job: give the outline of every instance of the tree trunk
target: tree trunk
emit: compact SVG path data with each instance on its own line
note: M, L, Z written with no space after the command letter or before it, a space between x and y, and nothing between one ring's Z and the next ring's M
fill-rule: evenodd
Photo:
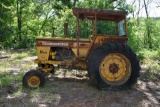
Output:
M148 20L149 22L149 16L147 4L148 4L149 4L149 0L148 0L146 4L146 1L144 0L145 12L146 12L147 22L146 21L147 25L146 23L147 36L147 46L148 44L149 48L152 48L151 44L152 46L151 41L151 35L149 34L151 34L150 30L150 26Z
M139 18L139 14L141 9L140 8L141 5L140 0L139 1L139 5L138 9L139 7L137 14L137 21L138 27L140 23Z
M147 18L147 20L149 16L148 9L147 5L145 0L144 1L145 10Z
M159 8L160 6L160 1L155 2L157 3L157 6L155 7Z
M42 30L43 30L43 26L44 27L46 23L48 18L48 14L49 14L51 10L49 11L48 11L44 20L39 31L39 35L40 35Z
M133 18L135 18L135 14L133 10L132 12ZM132 6L135 4L136 0L134 0L132 4Z
M22 21L22 7L21 3L22 1L21 0L17 0L17 26L18 30L17 33L18 39L20 42L22 38L21 35Z
M74 0L73 5L73 7L75 7L77 0Z

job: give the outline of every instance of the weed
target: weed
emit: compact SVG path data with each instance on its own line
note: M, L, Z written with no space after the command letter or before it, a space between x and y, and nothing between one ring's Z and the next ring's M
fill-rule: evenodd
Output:
M141 49L141 50L137 52L138 56L141 60L144 59L160 59L159 54L160 56L160 51L158 50L153 50Z
M35 49L31 49L29 52L30 55L36 55L37 54L37 50Z
M22 80L22 76L24 75L20 74L15 74L17 75L5 72L1 73L0 74L0 86L7 86L12 84L16 84L15 83Z
M18 56L13 56L14 59L17 60L24 58L29 56L28 52L21 52L23 53L16 55Z
M1 73L0 76L0 86L3 87L1 86L6 86L11 84L11 76L7 74L7 75Z
M148 77L150 79L157 78L157 80L160 76L160 69L159 60L154 60L156 59L152 60L154 59L144 59L143 62L147 67L149 72Z

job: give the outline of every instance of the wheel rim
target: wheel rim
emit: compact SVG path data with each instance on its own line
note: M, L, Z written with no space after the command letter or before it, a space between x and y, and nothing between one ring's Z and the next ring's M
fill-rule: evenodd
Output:
M40 84L40 79L37 75L33 75L29 77L27 81L29 87L35 88L39 86Z
M101 78L105 81L103 82L105 82L110 85L121 85L125 83L129 78L131 74L131 64L127 57L119 53L113 53L115 54L110 54L104 57L104 58L100 64L99 70Z

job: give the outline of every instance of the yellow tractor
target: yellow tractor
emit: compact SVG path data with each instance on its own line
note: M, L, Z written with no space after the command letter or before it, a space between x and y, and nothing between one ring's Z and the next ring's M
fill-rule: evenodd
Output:
M35 70L31 70L24 75L23 80L23 85L31 88L35 88L41 86L43 86L45 82L45 78L44 73L50 73L54 72L54 67L55 65L59 67L64 69L68 69L87 70L89 78L92 84L101 88L110 87L110 86L117 87L129 87L136 83L138 76L139 78L140 69L139 60L136 55L133 51L127 44L127 36L126 17L127 13L126 11L110 10L86 9L88 8L72 8L73 14L77 18L76 23L76 36L73 38L66 38L67 32L67 23L64 27L65 38L47 37L38 37L36 40L36 44L37 48L38 58L33 61L39 65ZM85 20L91 21L91 37L85 38L81 38L80 21ZM103 23L107 22L111 22L114 28L110 28L116 33L112 34L100 34L98 25L99 22ZM104 27L99 29L101 30L105 30L108 32L110 31Z

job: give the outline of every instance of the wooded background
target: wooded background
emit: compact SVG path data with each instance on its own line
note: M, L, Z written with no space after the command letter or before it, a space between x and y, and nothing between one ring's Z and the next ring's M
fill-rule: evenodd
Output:
M149 5L154 2L156 4L155 7L159 12L160 8L160 0L134 0L129 4L127 4L126 0L1 0L0 3L0 48L6 49L10 49L27 48L35 46L35 38L38 36L52 36L52 29L55 28L55 35L58 37L63 37L64 33L63 34L63 29L64 23L68 22L68 33L69 37L73 37L75 33L76 27L76 20L72 13L72 7L92 8L103 9L108 9L113 10L115 9L128 11L129 15L127 18L128 36L128 43L135 51L144 50L156 50L160 53L160 17L153 17L149 15L150 10ZM88 26L89 22L82 22L85 25L81 26L82 36L92 29ZM141 17L140 14L143 8L145 11L145 16ZM103 28L103 24L99 26ZM103 31L104 29L100 29ZM110 26L112 25L107 25Z

